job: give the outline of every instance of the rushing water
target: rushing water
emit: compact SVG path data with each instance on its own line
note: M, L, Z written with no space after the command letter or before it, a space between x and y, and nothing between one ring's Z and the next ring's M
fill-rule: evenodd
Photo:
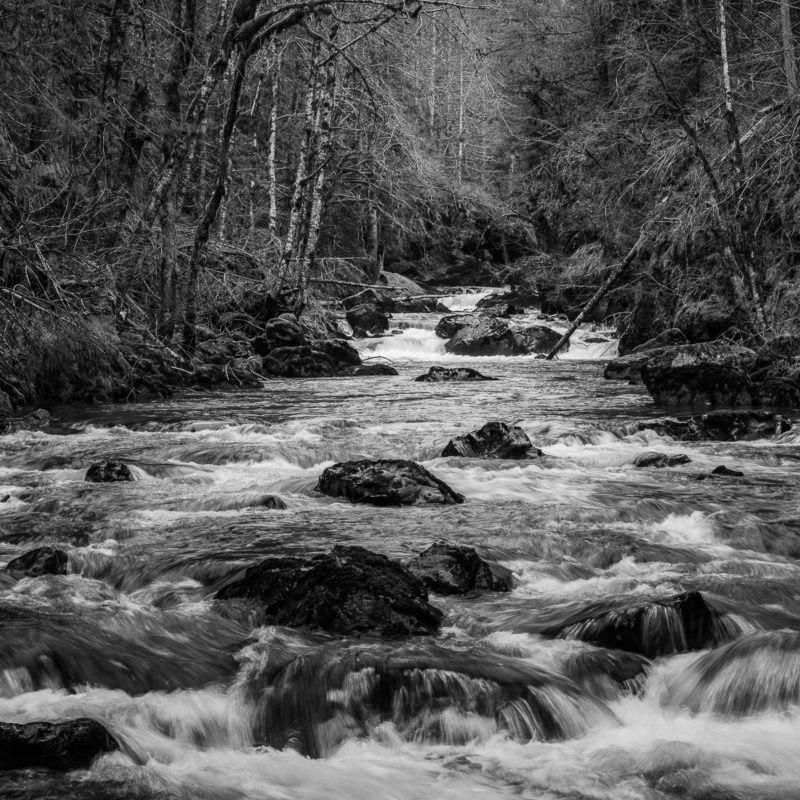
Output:
M659 413L642 389L602 379L602 361L616 349L603 332L581 331L566 357L554 362L525 358L458 358L446 355L432 315L408 315L395 320L403 334L363 343L364 359L391 359L399 377L271 381L260 391L190 395L158 403L65 410L51 430L0 437L0 563L45 542L69 549L70 574L15 581L0 572L0 720L18 722L92 715L124 741L124 751L102 757L90 771L65 775L0 774L0 797L297 799L518 797L627 800L800 797L800 549L800 435L797 428L770 442L679 444L651 433L626 433L629 422ZM437 640L406 643L349 642L282 629L252 627L222 614L210 597L228 574L267 555L315 552L352 542L403 560L439 539L472 547L514 571L515 588L511 594L432 599L448 616ZM633 680L614 678L620 656L573 640L544 638L538 631L594 603L667 596L697 588L726 615L739 638L714 650L658 658ZM368 457L410 458L421 462L467 497L462 506L389 509L352 505L317 496L313 489L320 471L335 461ZM447 440L494 418L520 424L546 456L528 463L437 457ZM411 380L434 363L467 363L501 380L475 384L420 384ZM89 462L110 457L133 464L140 481L121 484L86 484L82 477ZM670 469L635 469L635 455L652 449L691 455L692 463ZM744 471L746 478L695 479L721 463ZM262 502L271 493L284 497L289 510L270 510ZM453 298L452 307L466 308L482 295Z

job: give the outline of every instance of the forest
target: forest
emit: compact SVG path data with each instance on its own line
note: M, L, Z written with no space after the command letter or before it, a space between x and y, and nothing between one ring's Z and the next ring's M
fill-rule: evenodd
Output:
M786 800L800 794L800 0L0 0L0 800L756 800Z

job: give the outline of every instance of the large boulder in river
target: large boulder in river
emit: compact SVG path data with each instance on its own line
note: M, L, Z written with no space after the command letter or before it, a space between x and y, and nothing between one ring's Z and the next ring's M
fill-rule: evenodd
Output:
M447 504L463 503L464 497L419 464L413 461L384 459L341 462L325 469L320 477L316 489L327 496L345 498L353 502L387 506L402 506L420 503Z
M428 373L421 375L414 379L417 382L435 383L446 382L471 382L496 381L497 378L486 376L476 370L465 367L447 368L439 366L434 366L429 369Z
M700 415L661 418L638 421L628 432L648 430L683 441L747 441L775 436L792 428L792 422L783 415L768 411L743 409L741 410L719 410Z
M305 346L309 344L305 333L294 314L285 313L267 321L262 334L254 338L252 343L254 352L260 356L265 356L274 350L280 348Z
M382 335L389 330L389 319L386 313L381 311L373 305L361 304L347 311L346 318L356 337L362 338Z
M89 467L85 475L85 481L96 483L127 482L131 482L137 480L129 466L122 462L111 460L106 460L101 462L96 462Z
M750 391L752 384L749 375L757 355L750 349L721 342L707 342L666 348L651 358L642 369L642 379L654 400L659 404L674 405L705 403L730 406L749 405L751 401Z
M698 591L691 591L668 598L644 602L634 601L610 607L602 602L582 610L558 625L544 630L544 635L568 639L577 639L599 647L638 653L650 658L708 648L732 639L736 632L736 627L712 607Z
M513 581L510 572L496 564L491 564L482 560L473 548L437 542L407 563L408 569L425 584L428 589L442 595L456 595L478 590L484 590L505 592L513 589Z
M35 722L24 724L0 722L0 770L45 769L68 771L88 768L99 755L117 750L119 745L106 729L97 721L85 717L63 722Z
M660 353L664 348L655 350L637 353L631 353L612 360L607 363L604 370L603 377L608 380L625 380L632 383L637 383L641 381L642 376L641 374L644 367L654 355Z
M357 368L354 373L354 376L396 376L400 373L393 367L384 363L373 363L364 365Z
M5 569L16 577L37 577L48 574L59 575L67 574L68 558L66 551L46 546L31 550L8 562Z
M481 315L469 312L464 313L451 314L440 319L434 331L438 338L449 339L453 336L460 330L476 322L481 319Z
M339 337L316 341L312 346L328 355L336 366L358 366L362 363L360 355L357 349L346 339Z
M547 354L552 350L562 337L558 332L545 326L537 325L528 327L515 333L515 338L521 353L528 353ZM569 351L569 342L566 342L562 347L559 352L563 353Z
M541 452L534 450L532 443L522 428L497 421L493 421L486 424L481 428L464 435L456 437L449 442L442 452L442 457L455 456L474 458L517 459L528 457L533 449L535 453Z
M335 376L340 372L340 368L328 354L317 347L307 346L283 347L272 350L262 361L262 370L265 375L271 376L293 378L310 378Z
M449 313L449 309L435 296L424 296L420 297L399 297L394 300L394 311L398 313Z
M261 618L268 624L323 631L342 636L379 636L387 638L433 634L438 630L443 614L429 603L425 584L399 563L360 547L335 546L330 554L322 554L306 560L295 558L269 558L247 569L244 574L217 593L217 599L244 598L258 603Z
M477 317L455 333L445 346L446 351L457 355L474 356L508 356L520 354L521 350L514 333L507 322L499 319L488 317Z
M670 455L655 451L647 451L638 455L633 461L633 465L638 468L643 468L654 467L659 468L676 466L691 463L692 459L688 455L680 453Z

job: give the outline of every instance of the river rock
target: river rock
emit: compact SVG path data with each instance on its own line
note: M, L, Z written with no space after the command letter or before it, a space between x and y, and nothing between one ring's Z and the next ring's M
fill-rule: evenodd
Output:
M682 441L736 441L743 440L747 441L775 436L792 428L792 422L780 414L768 411L756 410L719 410L700 415L661 418L653 420L641 420L627 431L631 433L643 430L651 430L661 435L669 436Z
M345 298L341 301L344 308L349 311L362 305L371 306L383 313L392 313L395 309L395 303L392 297L392 292L388 291L382 291L369 287L351 296Z
M413 461L385 459L341 462L325 469L320 477L316 489L327 496L346 498L352 502L388 506L412 505L418 503L449 504L463 503L464 497L420 465Z
M397 376L399 373L395 368L387 364L379 363L372 364L368 364L358 367L353 374L356 376Z
M752 385L749 375L755 361L756 354L750 349L721 342L710 342L667 348L650 359L642 369L643 382L655 401L660 404L675 405L702 403L730 406L749 405L751 401L750 390Z
M217 592L217 599L245 598L257 602L265 623L290 627L325 631L342 636L378 636L386 638L435 634L441 624L442 612L430 605L424 583L399 563L360 547L335 546L331 553L303 560L299 558L269 558L247 569L242 576Z
M486 376L474 369L465 367L449 368L438 366L432 366L427 373L414 379L417 382L427 382L431 383L450 382L497 381L497 378Z
M449 313L449 309L436 297L397 297L394 302L394 311L400 313Z
M607 363L603 375L606 380L624 380L634 383L640 382L642 369L654 355L663 349L658 350L638 353L631 353L612 360Z
M731 623L726 620L695 590L667 598L646 602L630 602L610 608L599 603L576 614L561 624L543 631L544 635L568 639L577 639L596 646L638 653L650 658L712 647L733 638L735 631Z
M515 338L520 352L527 353L548 354L563 336L556 331L545 326L536 325L528 327L516 333ZM569 351L569 341L560 350L561 353Z
M481 319L481 315L467 312L465 313L451 314L440 319L434 331L439 338L448 339L452 337L460 330L471 324L474 324Z
M24 724L0 722L0 770L12 770L40 768L64 771L88 768L99 755L117 750L118 744L108 731L97 721L85 717L63 722L35 722Z
M522 428L518 427L512 427L505 423L497 421L491 421L479 429L464 435L456 437L449 442L442 452L442 457L455 456L473 458L518 459L527 457L533 453L541 455L541 451L535 450L532 443Z
M85 475L85 481L96 483L125 482L131 482L137 479L128 465L118 461L110 460L105 461L93 463L88 469Z
M256 355L265 356L275 349L281 348L305 346L309 344L305 334L296 317L292 314L286 313L267 321L264 327L264 332L253 340L252 345Z
M713 469L711 474L713 475L729 477L744 477L745 473L740 471L729 468L724 465L720 465Z
M46 546L29 551L8 562L5 569L16 577L37 577L48 574L61 575L67 574L68 557L66 552L52 547Z
M494 293L483 298L475 305L477 309L493 314L523 314L527 309L537 307L539 303L539 298L536 294L522 290L515 290L499 293Z
M693 460L686 454L677 454L669 455L654 451L648 451L638 455L633 462L634 466L640 468L655 467L659 468L664 467L670 467L689 463Z
M312 346L327 354L336 365L343 366L358 366L362 363L360 355L358 351L348 340L339 337L335 337L330 339L317 341Z
M407 563L408 569L425 584L428 589L442 595L456 595L478 590L485 590L505 592L513 589L513 581L510 572L496 564L491 564L482 560L473 548L439 542L434 544Z
M507 356L516 355L521 352L521 348L507 322L491 317L477 317L453 335L445 345L446 351L457 355L476 356Z
M346 318L353 331L354 336L361 338L373 337L382 335L389 331L389 319L386 313L379 310L374 305L362 304L347 311Z
M283 347L272 350L262 361L262 369L265 375L290 378L305 378L328 377L336 375L340 370L338 366L328 354L322 350L311 346L299 346L297 347Z

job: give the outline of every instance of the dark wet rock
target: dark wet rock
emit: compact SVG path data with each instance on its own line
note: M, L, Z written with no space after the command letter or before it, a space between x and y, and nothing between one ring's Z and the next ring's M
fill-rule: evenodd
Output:
M464 594L471 591L484 590L505 592L513 589L513 581L510 571L496 564L491 564L482 560L473 548L451 545L440 542L433 545L406 564L409 570L426 585L429 590L443 595Z
M429 297L399 297L394 300L394 311L400 313L449 313L449 309L436 297Z
M492 314L503 315L520 314L539 305L539 298L537 294L522 290L515 290L499 293L494 293L483 298L475 305L477 309Z
M273 350L263 359L262 368L265 375L279 377L298 378L330 377L337 374L341 370L330 356L322 350L311 346L285 347Z
M388 638L435 634L441 622L442 612L429 604L426 586L406 568L384 556L359 547L335 546L331 553L304 560L296 558L270 558L248 568L241 577L229 584L217 593L217 599L243 598L258 602L263 619L268 623L303 629L320 630L343 636L378 636Z
M368 364L358 367L353 374L356 376L395 376L399 374L395 368L387 364L379 363Z
M747 348L720 342L710 342L667 348L651 358L642 369L643 382L655 401L662 404L675 405L702 403L730 406L748 405L752 402L750 392L752 385L749 375L755 361L755 353Z
M716 296L704 299L685 301L677 307L674 319L674 327L682 331L690 342L697 343L712 341L725 334L738 331L740 314L725 300Z
M714 475L730 477L744 477L745 473L737 470L731 469L724 465L720 465L713 469L711 474Z
M651 661L643 656L633 653L592 647L568 654L560 667L565 675L585 690L596 696L610 700L617 699L621 690L637 691L641 688L652 665Z
M633 353L613 359L606 364L603 375L606 380L624 380L635 383L640 382L642 378L642 369L655 354L662 350L651 351L638 353Z
M317 490L331 497L342 497L354 502L388 506L412 505L418 503L449 504L462 503L465 498L416 462L405 460L388 460L364 460L338 463L324 470L318 481Z
M427 373L414 379L417 382L437 383L442 382L453 382L496 381L497 378L486 376L474 369L465 367L449 368L438 366L432 366Z
M379 310L373 305L362 304L347 311L346 318L353 331L354 336L361 338L384 335L390 329L389 319L386 313Z
M630 354L637 354L656 350L667 347L689 344L689 341L683 331L677 328L671 328L662 332L650 339L634 347L630 350Z
M51 415L45 409L39 409L21 417L11 417L4 419L0 416L0 435L13 433L23 431L32 431L39 430L49 425L51 421Z
M668 598L646 602L631 602L611 607L606 603L599 603L580 611L559 625L543 630L544 635L560 638L577 639L599 647L638 653L649 658L707 648L731 639L735 632L732 624L716 611L698 591L691 591Z
M478 356L508 356L520 354L521 350L514 333L505 321L491 317L477 317L457 331L449 340L445 346L446 351L457 355Z
M606 337L600 336L595 336L593 335L584 337L583 342L586 344L604 344L609 343L612 341Z
M652 467L671 467L689 463L693 460L686 454L677 454L669 455L654 451L648 451L637 456L633 462L634 466L641 468Z
M265 322L264 333L254 338L252 343L254 352L260 356L265 356L272 351L279 348L305 346L308 342L305 332L294 315L286 313Z
M458 436L451 440L442 452L442 457L455 456L475 458L518 459L537 454L541 455L541 451L536 450L522 428L510 426L504 422L492 421L477 430L464 435Z
M47 574L60 575L67 574L68 557L66 552L52 547L41 547L30 551L8 562L5 569L9 572L14 573L15 577L36 577Z
M270 509L277 510L284 510L288 508L286 502L280 497L276 495L265 495L259 503L259 506Z
M752 440L771 437L791 429L793 423L785 417L773 412L758 410L719 410L700 415L658 418L654 420L644 420L637 422L629 432L649 430L684 441L727 441Z
M435 333L439 338L448 339L452 337L460 330L470 325L475 323L482 318L481 315L469 312L461 313L451 314L440 319L435 329Z
M542 354L548 354L563 336L556 331L545 326L536 325L528 327L515 333L515 339L519 348L519 352L529 354L535 353ZM569 349L569 341L561 348L560 352L567 352Z
M345 339L341 338L333 338L331 339L318 341L313 346L328 355L335 364L345 366L359 366L361 363L361 358L357 349Z
M109 460L92 464L88 469L85 475L85 481L96 483L127 482L131 482L137 479L128 465L118 461Z
M43 768L61 771L67 771L87 768L101 754L118 750L118 743L99 722L86 718L79 718L65 722L56 723L46 722L36 722L21 724L0 722L0 770L31 768Z
M368 288L351 296L343 298L341 302L345 310L349 311L363 305L371 306L383 313L392 313L395 309L395 303L392 296L395 293L391 291L383 291L372 288Z

